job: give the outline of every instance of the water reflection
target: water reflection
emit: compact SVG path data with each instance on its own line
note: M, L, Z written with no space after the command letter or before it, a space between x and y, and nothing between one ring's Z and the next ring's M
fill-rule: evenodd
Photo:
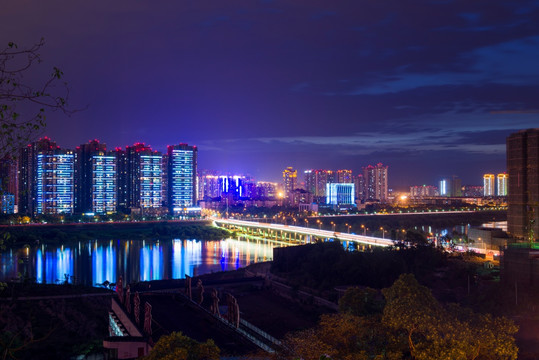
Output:
M6 281L23 277L35 278L38 283L54 283L69 282L97 286L106 282L115 283L121 274L126 282L185 278L186 275L195 276L212 272L234 270L258 261L272 260L272 248L283 244L274 244L271 240L239 238L216 241L182 240L154 241L136 241L126 240L104 241L82 241L68 246L40 245L36 247L17 250L10 250L0 254L0 280Z

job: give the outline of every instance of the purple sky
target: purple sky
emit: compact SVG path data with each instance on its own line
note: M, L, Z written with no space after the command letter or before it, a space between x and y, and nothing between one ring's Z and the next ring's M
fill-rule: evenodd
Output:
M465 184L480 184L482 173L505 171L505 137L516 130L539 126L539 100L539 1L447 0L419 1L388 0L310 1L175 1L100 1L11 0L3 4L0 14L0 43L15 42L22 46L46 39L39 70L48 74L53 65L62 68L71 89L71 107L87 109L70 116L50 114L46 134L68 149L96 137L112 148L142 141L163 152L167 144L185 142L199 146L199 168L250 174L260 180L278 180L285 166L293 166L302 171L309 168L352 169L356 173L363 166L380 162L389 165L389 184L398 189L411 185L434 184L441 176L459 175Z

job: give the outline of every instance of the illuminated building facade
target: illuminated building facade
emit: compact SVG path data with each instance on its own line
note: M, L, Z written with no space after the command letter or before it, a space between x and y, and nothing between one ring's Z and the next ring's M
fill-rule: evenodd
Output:
M95 139L90 141L86 144L82 144L75 149L76 156L75 159L75 213L85 213L94 212L93 204L94 192L94 188L93 155L103 155L106 150L106 145Z
M37 177L36 186L36 214L72 214L74 211L74 156L73 151L56 149L51 151L42 151L37 154L37 160L36 173Z
M355 205L355 187L353 183L330 183L326 185L326 204L335 205Z
M497 191L496 195L499 196L507 196L508 186L508 180L509 176L505 173L500 173L502 174L497 174Z
M384 203L388 201L388 166L385 166L381 163L379 163L375 166L370 165L363 168L364 190L364 200L369 201L378 201Z
M146 209L156 209L162 207L162 157L161 153L154 151L148 146L143 143L137 143L132 146L127 146L125 150L119 149L115 151L117 161L118 189L118 201L120 209L127 212L132 208L145 210Z
M451 197L462 197L462 184L461 179L457 176L453 176L450 178L445 178L439 181L439 192L440 196Z
M197 180L198 188L198 199L203 200L208 200L218 198L220 195L219 176L215 175L203 174L205 175L199 175Z
M277 192L278 184L273 182L266 182L260 181L256 183L257 185L257 195L259 198L270 199L275 199L277 196Z
M290 200L291 199L292 191L297 188L297 170L296 170L291 167L287 167L283 172L283 176L284 196L285 198Z
M175 213L182 212L184 208L196 206L197 200L197 147L184 144L167 146L168 166L168 204L171 213Z
M415 198L435 197L439 195L438 188L434 186L427 185L424 185L420 186L411 186L410 189L410 197Z
M37 210L37 154L45 152L51 152L60 148L54 142L46 136L28 145L20 150L18 162L19 171L18 186L19 190L18 203L18 212L24 214L35 215Z
M335 178L336 177L335 182L338 183L353 183L353 178L352 171L350 170L337 170L336 174Z
M539 237L539 128L520 131L512 134L506 140L507 152L508 192L508 231L512 236L530 241L536 241Z
M493 174L484 174L483 177L483 196L486 197L491 197L495 195L495 175Z
M146 155L140 155L140 206L142 209L155 208L160 208L162 205L162 162L161 154L148 154Z
M92 158L92 212L99 214L108 214L115 213L117 209L117 175L116 156L112 155L106 155L94 154Z

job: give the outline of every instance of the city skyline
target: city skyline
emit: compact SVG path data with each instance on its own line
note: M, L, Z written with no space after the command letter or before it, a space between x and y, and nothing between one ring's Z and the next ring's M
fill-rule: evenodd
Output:
M70 149L92 137L109 144L132 144L141 140L163 150L177 138L200 147L199 168L250 174L259 179L278 181L283 168L290 166L299 169L351 169L357 174L365 164L386 163L391 169L389 187L403 190L409 185L436 184L439 178L458 175L464 184L480 184L482 174L505 172L505 138L515 131L536 127L539 70L535 65L539 47L539 5L535 0L510 3L439 1L409 3L405 8L400 2L347 1L334 4L315 1L303 4L274 1L244 2L240 0L217 5L166 1L159 4L120 2L67 3L60 1L41 2L34 0L9 4L0 15L0 44L12 41L25 48L45 37L46 44L41 53L44 62L32 70L32 75L49 72L53 65L61 68L70 87L70 102L72 109L84 109L68 118L59 113L49 113L46 134Z

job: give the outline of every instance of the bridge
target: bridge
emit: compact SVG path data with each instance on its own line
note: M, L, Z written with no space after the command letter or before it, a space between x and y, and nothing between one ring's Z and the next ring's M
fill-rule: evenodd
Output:
M304 244L314 242L318 240L322 241L332 239L356 244L363 248L375 246L382 247L386 247L394 245L393 241L389 239L324 230L312 228L271 223L265 223L232 219L213 219L214 225L224 227L230 229L236 229L253 236L259 236L269 238L278 241L287 241L291 243ZM501 251L485 248L487 247L475 247L469 245L463 248L458 251L471 251L492 256L499 256Z
M338 232L305 227L270 223L265 223L232 219L214 219L214 225L224 227L230 229L237 229L252 236L261 236L272 239L279 240L285 240L294 243L310 243L319 240L333 239L356 244L363 247L369 247L373 246L386 247L394 245L393 241L389 239L360 235Z

